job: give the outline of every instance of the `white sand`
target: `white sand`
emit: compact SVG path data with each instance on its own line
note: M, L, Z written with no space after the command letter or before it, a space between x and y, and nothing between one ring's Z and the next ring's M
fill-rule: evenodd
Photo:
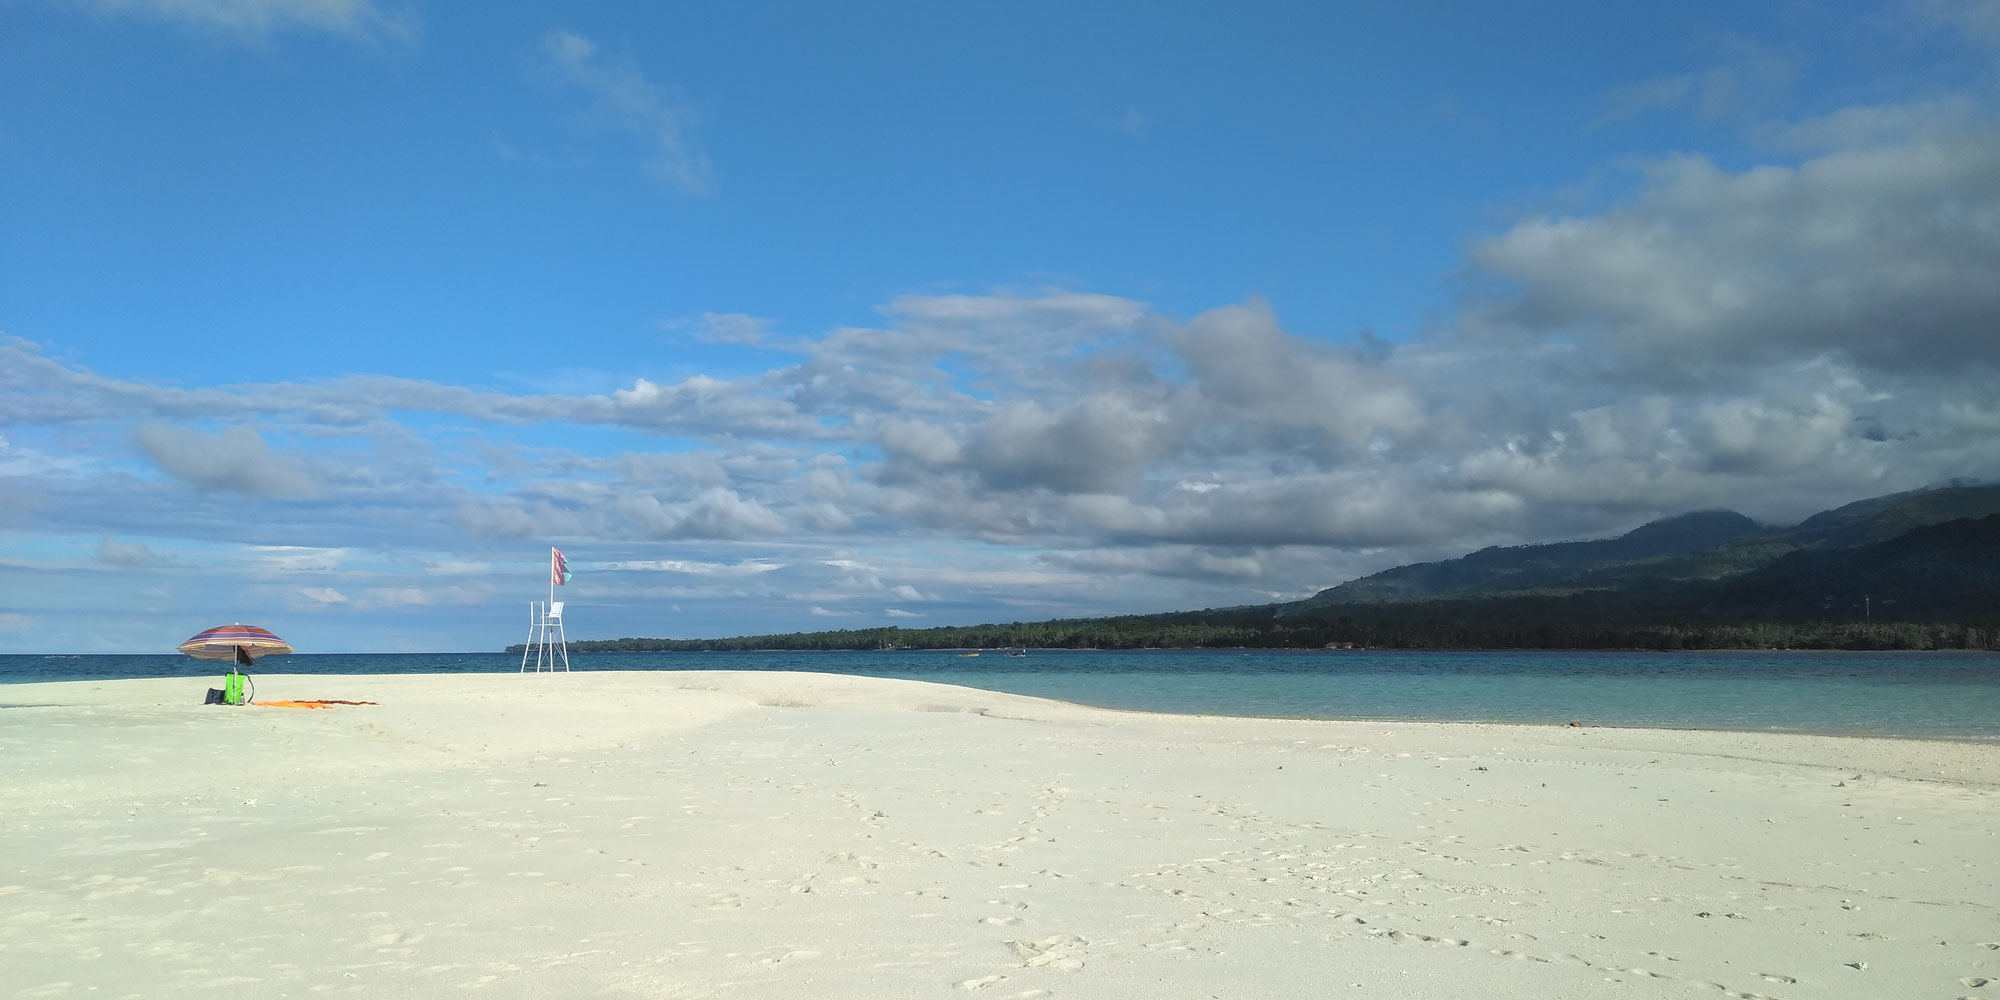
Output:
M706 672L437 677L259 676L259 697L375 699L380 706L320 710L202 707L205 679L0 686L0 715L0 994L16 997L273 997L336 993L375 997L1222 997L2000 997L2000 748L1969 744L1586 728L1271 721L1114 713L953 687L826 675Z

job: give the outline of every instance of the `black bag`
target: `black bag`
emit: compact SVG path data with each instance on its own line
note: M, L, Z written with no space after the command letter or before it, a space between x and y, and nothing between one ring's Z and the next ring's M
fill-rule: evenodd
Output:
M222 689L209 688L203 704L214 704L218 705L224 703L223 698L224 693Z

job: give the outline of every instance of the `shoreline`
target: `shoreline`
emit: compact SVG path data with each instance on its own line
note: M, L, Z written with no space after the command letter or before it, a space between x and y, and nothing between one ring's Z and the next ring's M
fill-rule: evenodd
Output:
M1085 708L1158 714L1171 717L1211 716L1221 718L1344 722L1563 727L1575 722L1587 728L1814 736L1836 738L1935 741L1987 746L2000 744L2000 734L1987 724L1988 716L1945 707L1928 727L1907 712L1860 718L1837 714L1816 727L1813 719L1791 720L1776 712L1768 724L1733 724L1765 721L1754 719L1703 719L1698 711L1689 717L1675 718L1620 718L1621 705L1580 702L1560 715L1545 715L1515 707L1513 717L1367 712L1365 705L1336 705L1325 689L1326 678L1316 681L1321 686L1302 688L1310 707L1279 709L1266 698L1208 707L1170 696L1152 698L1153 704L1137 704L1123 692L1115 695L1065 684L1036 683L1032 678L1062 674L1045 670L1021 670L1010 666L992 671L990 680L979 676L979 667L941 671L950 676L928 677L925 672L832 672L828 676L873 677L964 684L995 692L1015 691L1027 696L1065 700ZM479 653L413 654L357 654L311 653L274 661L272 668L255 667L250 674L260 681L274 677L321 678L429 677L448 678L501 677L520 674L509 654ZM0 711L17 699L22 687L39 684L175 681L190 685L213 686L217 671L170 654L5 654L13 658L73 661L96 656L115 661L135 656L188 671L164 676L120 676L73 678L52 672L33 675L0 675ZM339 672L289 672L283 666L309 658L323 661L392 659L402 657L494 659L499 665L491 669L451 669ZM591 665L588 659L578 661L574 674L749 673L768 674L817 673L809 663L783 663L766 666L676 666L677 655L668 655L661 662L640 667ZM1693 659L1771 656L1781 651L1745 650L1741 651L1697 651ZM1850 655L1907 662L1907 657L1886 654L1914 651L1845 651ZM1509 680L1505 672L1466 674L1474 685ZM1749 675L1738 677L1691 677L1691 681L1727 683L1755 678ZM746 654L681 654L727 661L741 661ZM1244 672L1248 683L1264 683L1270 679L1255 669ZM1993 659L2000 668L2000 655L1975 651L1942 651L1971 653L1978 659ZM1283 661L1291 661L1299 651L1270 651ZM1031 679L1026 683L1009 683L1002 679L1017 676ZM1789 656L1810 656L1820 651L1787 651ZM1604 676L1615 681L1628 679L1614 671ZM812 661L821 657L785 655L797 660ZM1100 693L1109 704L1101 704L1089 697ZM195 687L190 697L198 698L205 687ZM1938 725L1936 719L1950 720L1958 725ZM851 655L851 651L814 651ZM1220 663L1235 663L1234 657L1225 657ZM1537 651L1559 656L1565 651Z
M1440 652L1491 652L1497 654L1548 652L1575 654L1642 652L1651 656L1700 656L1746 652L1753 654L1863 654L1867 656L2000 656L2000 650L1977 650L1955 646L1933 650L1861 650L1857 648L1811 648L1807 646L1721 646L1683 650L1662 650L1648 646L1383 646L1355 646L1346 650L1325 650L1303 646L1132 646L1123 649L1100 646L1028 646L1028 651L1062 655L1071 652L1099 652L1106 655L1127 652L1188 652L1214 654L1241 652L1290 656L1313 654L1433 654ZM1023 646L932 646L886 650L815 650L811 647L794 650L780 646L750 650L578 650L578 644L605 640L573 640L569 656L757 656L762 653L789 656L842 656L859 652L886 654L893 652L1006 652ZM520 656L520 645L506 650L369 650L341 652L295 652L287 656ZM133 652L0 652L0 658L41 658L45 660L83 660L121 656L156 656L169 659L181 654L156 650Z
M1283 723L1373 726L1541 730L1576 732L1653 733L1832 740L1870 740L2000 749L2000 737L1961 737L1796 729L1740 729L1672 724L1653 725L1586 722L1523 721L1499 719L1439 719L1381 716L1242 715L1208 712L1180 712L1112 707L921 679L876 677L872 675L811 672L782 668L748 668L740 670L701 669L676 671L671 669L542 671L542 676L662 677L678 681L714 675L741 674L763 677L802 677L921 684L1055 706L1070 710L1157 721L1192 720L1207 723ZM323 681L363 683L394 677L454 682L461 679L520 677L534 684L535 672L416 672L389 674L294 674L258 671L255 677L290 688ZM118 678L0 683L0 693L11 687L144 684L206 686L208 674L181 677ZM26 703L0 702L0 711L31 708L55 708L97 703L95 701ZM179 699L155 703L160 708L188 707L227 712L226 707L201 705ZM681 689L702 690L702 685L680 684ZM257 701L270 701L282 696L258 696Z

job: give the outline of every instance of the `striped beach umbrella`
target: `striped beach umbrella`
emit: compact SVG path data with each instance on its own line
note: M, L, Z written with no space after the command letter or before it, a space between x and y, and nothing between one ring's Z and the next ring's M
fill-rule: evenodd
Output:
M255 657L294 653L293 647L266 629L238 623L204 630L178 646L178 651L191 657L215 660L232 660L242 665Z

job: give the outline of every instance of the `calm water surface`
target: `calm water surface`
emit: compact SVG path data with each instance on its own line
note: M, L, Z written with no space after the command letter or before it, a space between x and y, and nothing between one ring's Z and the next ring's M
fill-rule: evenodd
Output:
M1715 652L1091 651L1035 650L1023 658L988 650L975 659L946 651L573 654L575 670L798 670L923 680L1114 708L1176 713L1305 718L1564 723L1901 736L2000 741L2000 653ZM174 655L0 656L0 683L52 680L185 677L204 687L222 667ZM260 665L260 672L303 674L512 673L521 667L518 653L295 654Z

